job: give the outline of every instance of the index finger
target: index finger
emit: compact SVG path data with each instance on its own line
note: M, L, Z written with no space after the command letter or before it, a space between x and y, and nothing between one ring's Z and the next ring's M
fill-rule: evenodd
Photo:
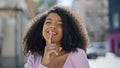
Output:
M52 31L50 31L50 34L48 40L48 44L51 44L52 36Z

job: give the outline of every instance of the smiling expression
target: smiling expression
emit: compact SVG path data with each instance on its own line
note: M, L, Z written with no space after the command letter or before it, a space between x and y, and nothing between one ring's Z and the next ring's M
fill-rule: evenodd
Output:
M43 31L42 31L44 39L46 40L46 42L47 44L50 36L50 33L52 33L52 35L51 42L54 43L61 43L62 35L62 20L60 16L56 13L52 13L48 14L48 15L45 20L43 27Z

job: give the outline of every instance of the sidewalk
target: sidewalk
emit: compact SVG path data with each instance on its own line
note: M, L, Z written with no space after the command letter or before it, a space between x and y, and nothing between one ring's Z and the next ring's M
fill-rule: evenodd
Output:
M118 57L112 53L106 53L108 54L104 57L98 57L97 59L93 60L89 60L90 66L92 68L119 68L120 66L120 57Z

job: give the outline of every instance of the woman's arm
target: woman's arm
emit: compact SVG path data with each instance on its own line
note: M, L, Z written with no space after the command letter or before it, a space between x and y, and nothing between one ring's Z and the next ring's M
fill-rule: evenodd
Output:
M49 68L43 65L38 63L41 63L40 62L36 62L35 59L34 55L29 55L27 63L25 64L25 68L36 68L34 67L43 68ZM34 63L37 63L40 65L38 66L34 66L36 65L38 65Z

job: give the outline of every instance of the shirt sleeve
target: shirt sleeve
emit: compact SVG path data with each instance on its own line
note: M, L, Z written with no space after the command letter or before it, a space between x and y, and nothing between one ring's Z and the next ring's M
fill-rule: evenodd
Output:
M49 68L41 64L37 67L40 68Z
M81 49L77 49L78 51L74 53L73 52L72 60L74 67L75 68L90 68L87 57L85 51Z
M29 55L27 63L25 64L25 68L33 68L34 62L34 55Z
M34 55L30 55L28 58L28 60L26 64L25 63L25 68L36 68L34 67L41 68L49 68L45 66L44 65L40 64L38 66L34 66L36 65L34 59L35 61L35 59Z

